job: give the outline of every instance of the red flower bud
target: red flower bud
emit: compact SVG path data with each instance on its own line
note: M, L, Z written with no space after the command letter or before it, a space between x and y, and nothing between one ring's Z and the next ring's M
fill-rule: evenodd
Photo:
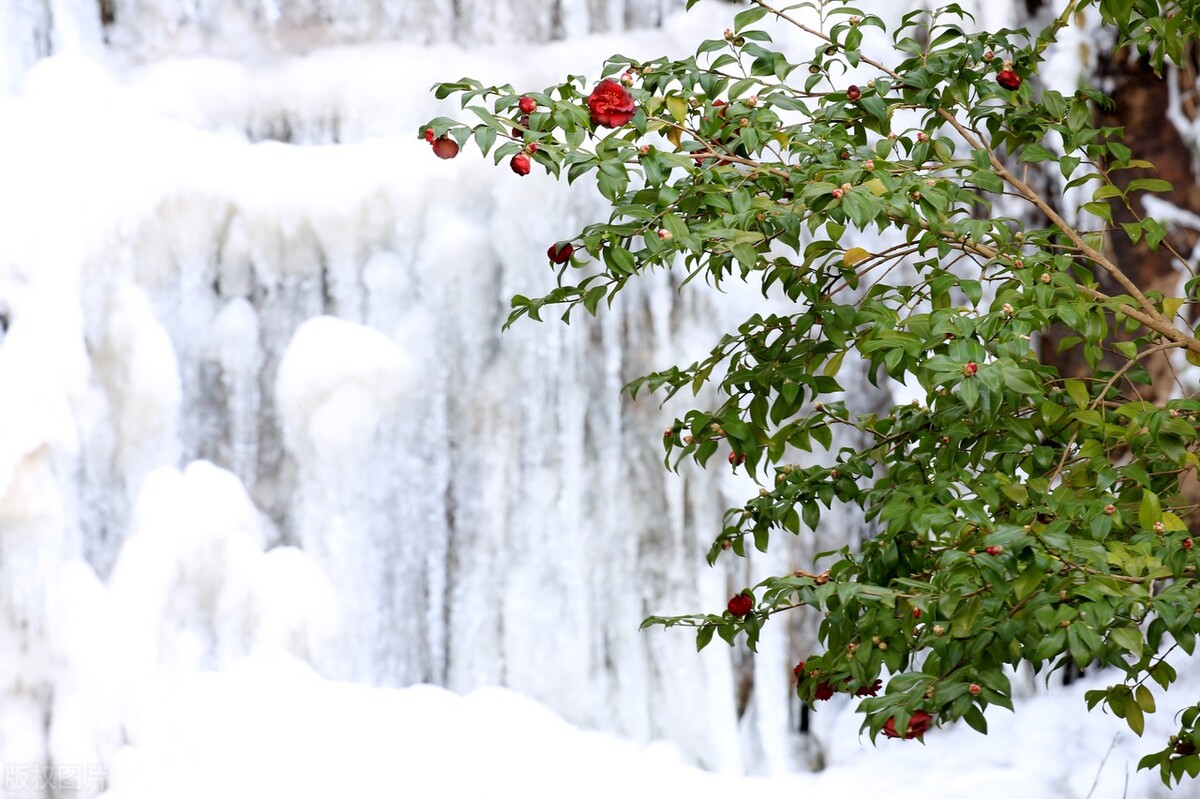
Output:
M850 102L857 101L861 96L861 91L857 85L850 85L847 90L847 97Z
M574 248L572 244L568 242L564 243L560 242L550 246L547 252L548 259L555 264L563 264L569 261L572 257Z
M813 696L814 701L825 701L830 699L834 693L833 687L827 682L821 682L817 687Z
M587 99L587 103L592 123L601 127L612 128L620 127L628 123L636 113L636 105L633 97L626 88L616 81L607 78L599 83Z
M1018 89L1022 82L1020 77L1012 69L1003 69L996 76L997 83L1004 88L1010 90L1014 90Z
M744 594L737 594L729 600L727 607L729 612L736 617L741 618L750 613L754 605L754 601L752 597Z
M528 156L522 153L519 153L510 160L510 166L513 172L521 176L529 175L531 165Z
M1193 540L1189 537L1184 539L1181 543L1181 547L1186 550L1190 550L1194 544Z
M995 556L1001 554L1003 550L1002 546L996 545L988 546L985 551L990 555Z
M1108 515L1113 515L1116 510L1115 506L1113 504L1109 504L1104 507L1103 512Z
M734 466L741 465L745 460L745 454L743 453L730 452L728 458L730 464Z
M523 129L528 129L530 124L530 119L528 113L519 119L519 125L523 127L516 127L512 128L512 137L519 139L523 139L525 131Z
M805 661L801 661L793 668L793 673L797 680L803 679L804 671Z
M457 142L447 136L443 136L432 142L432 148L436 156L443 159L453 159L459 152L459 146Z
M526 96L522 96L519 101L518 106L522 114L531 114L537 107L537 103L533 98Z
M1182 756L1188 756L1196 753L1197 749L1195 744L1190 741L1181 740L1176 743L1174 747L1175 753Z
M981 693L982 689L980 685L973 683L968 687L968 693L972 696L977 696Z
M974 362L969 362L963 366L964 375L969 377L975 375L978 370L978 365Z

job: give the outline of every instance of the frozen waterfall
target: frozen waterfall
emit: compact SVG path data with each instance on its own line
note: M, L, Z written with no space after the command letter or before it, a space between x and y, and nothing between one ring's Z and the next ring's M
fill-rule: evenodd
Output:
M27 708L14 734L0 736L0 758L47 763L104 762L145 742L146 685L234 666L246 657L293 657L325 677L388 687L430 682L460 692L501 684L546 704L571 722L645 740L665 737L706 767L779 772L804 762L788 697L793 650L783 625L754 662L716 647L697 657L691 635L637 630L645 614L721 607L730 593L833 542L809 540L746 565L709 570L702 561L724 510L754 488L726 468L674 477L661 468L660 432L673 416L652 397L622 399L621 385L648 370L694 358L761 302L750 289L718 304L704 291L677 292L672 276L656 275L594 320L521 324L501 335L509 296L550 288L545 243L569 237L602 209L588 196L537 177L521 182L469 156L441 163L414 134L422 121L444 110L427 91L433 81L471 73L530 86L592 69L614 49L676 50L728 22L726 4L650 33L542 44L537 65L515 66L505 47L369 43L309 51L310 43L358 38L482 38L454 27L450 4L370 4L359 11L240 3L193 4L171 16L162 4L117 2L103 42L68 8L8 7L8 21L25 20L23 41L63 52L32 64L16 93L1 101L5 185L0 194L0 299L11 322L0 350L0 398L1 633L22 656L4 664L0 694ZM484 3L490 14L537 21L524 35L538 39L658 21L657 4ZM206 48L206 35L234 49L243 23L253 36L274 38L258 60L179 55ZM516 30L479 12L472 18L493 33ZM415 13L430 30L419 34L403 21ZM301 28L315 37L277 49ZM139 35L174 53L141 49Z

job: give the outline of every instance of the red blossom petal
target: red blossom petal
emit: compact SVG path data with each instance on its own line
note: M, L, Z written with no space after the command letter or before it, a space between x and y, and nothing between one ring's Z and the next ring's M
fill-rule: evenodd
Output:
M626 125L636 112L636 105L633 97L626 88L616 81L609 79L600 82L587 99L591 120L595 124L602 127L615 128Z

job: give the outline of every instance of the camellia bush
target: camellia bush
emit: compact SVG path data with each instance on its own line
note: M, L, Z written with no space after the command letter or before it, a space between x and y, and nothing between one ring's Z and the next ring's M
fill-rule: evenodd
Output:
M727 514L708 561L767 549L774 535L804 535L834 503L858 506L875 532L860 548L823 553L818 565L748 587L718 612L648 619L645 624L695 628L699 648L716 636L754 646L767 620L784 611L817 611L821 647L796 667L798 695L809 702L855 693L870 737L919 738L932 727L959 719L984 732L988 705L1011 707L1011 669L1107 665L1114 684L1088 694L1139 734L1156 703L1147 682L1168 688L1177 676L1166 657L1176 648L1191 654L1200 625L1200 583L1189 525L1199 526L1200 399L1192 377L1151 395L1148 363L1200 364L1200 339L1191 324L1196 263L1170 249L1182 286L1168 295L1141 285L1115 260L1111 243L1119 237L1169 251L1164 225L1137 212L1137 195L1172 189L1123 142L1123 130L1096 122L1111 100L1095 87L1056 91L1036 79L1052 47L1070 27L1101 19L1123 47L1159 71L1180 60L1200 33L1197 0L1071 0L1044 29L981 31L957 5L889 21L836 0L780 6L753 0L728 29L682 60L610 58L597 83L577 76L537 92L464 80L435 86L438 98L456 96L477 121L435 118L420 130L440 158L471 144L523 177L536 168L573 182L586 175L612 208L611 215L546 250L559 284L543 297L515 296L509 323L549 311L595 313L630 281L654 269L674 269L717 286L730 279L750 281L786 312L755 315L717 340L707 359L640 377L628 391L694 392L711 383L718 399L675 419L663 436L668 466L719 459L750 471L762 488ZM1200 704L1178 713L1179 733L1140 763L1170 783L1200 773ZM881 415L848 412L837 376L858 368L884 393L902 384L919 398ZM794 26L811 37L812 53L789 54L774 46L764 22ZM1060 353L1075 353L1082 368L1067 373L1034 347L1053 332ZM1059 172L1066 190L1049 197L1027 177L1038 169ZM891 61L870 57L863 42L886 39ZM837 428L868 445L832 451ZM816 465L794 465L797 451L814 452Z

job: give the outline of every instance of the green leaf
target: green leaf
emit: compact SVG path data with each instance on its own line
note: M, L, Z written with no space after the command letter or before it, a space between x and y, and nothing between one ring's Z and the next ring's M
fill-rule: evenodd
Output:
M1134 733L1140 737L1144 731L1144 717L1142 708L1136 703L1128 703L1125 707L1126 714L1125 719L1129 727Z
M1020 155L1019 161L1032 163L1037 162L1056 160L1060 157L1056 154L1037 143L1030 143L1025 146Z
M733 29L736 32L740 32L744 28L763 18L768 13L766 9L761 7L756 6L738 13L734 18Z
M1141 178L1130 181L1127 188L1127 192L1142 190L1154 192L1171 192L1173 188L1172 184L1166 180L1154 178Z
M1157 710L1155 700L1149 689L1143 683L1135 688L1135 699L1138 706L1146 713L1153 713Z
M986 719L978 707L973 705L961 716L973 729L982 734L987 735L987 724Z
M687 101L682 97L674 94L666 96L665 101L668 111L677 122L684 123L687 119L689 108Z
M1155 524L1161 521L1162 514L1160 501L1157 495L1149 490L1143 490L1141 501L1139 505L1139 513L1138 517L1140 526L1144 530L1152 530Z
M974 408L978 402L980 394L978 380L970 378L964 380L960 383L959 390L959 396L968 409Z
M1068 394L1077 407L1084 410L1090 402L1090 398L1087 389L1081 380L1072 378L1065 381L1064 386Z
M1166 231L1155 219L1148 218L1142 221L1142 227L1144 231L1147 244L1152 250L1157 250L1158 246L1166 235Z
M1143 641L1142 636L1139 630L1129 627L1119 627L1110 632L1110 639L1113 644L1130 653L1136 657L1140 657L1143 649Z

